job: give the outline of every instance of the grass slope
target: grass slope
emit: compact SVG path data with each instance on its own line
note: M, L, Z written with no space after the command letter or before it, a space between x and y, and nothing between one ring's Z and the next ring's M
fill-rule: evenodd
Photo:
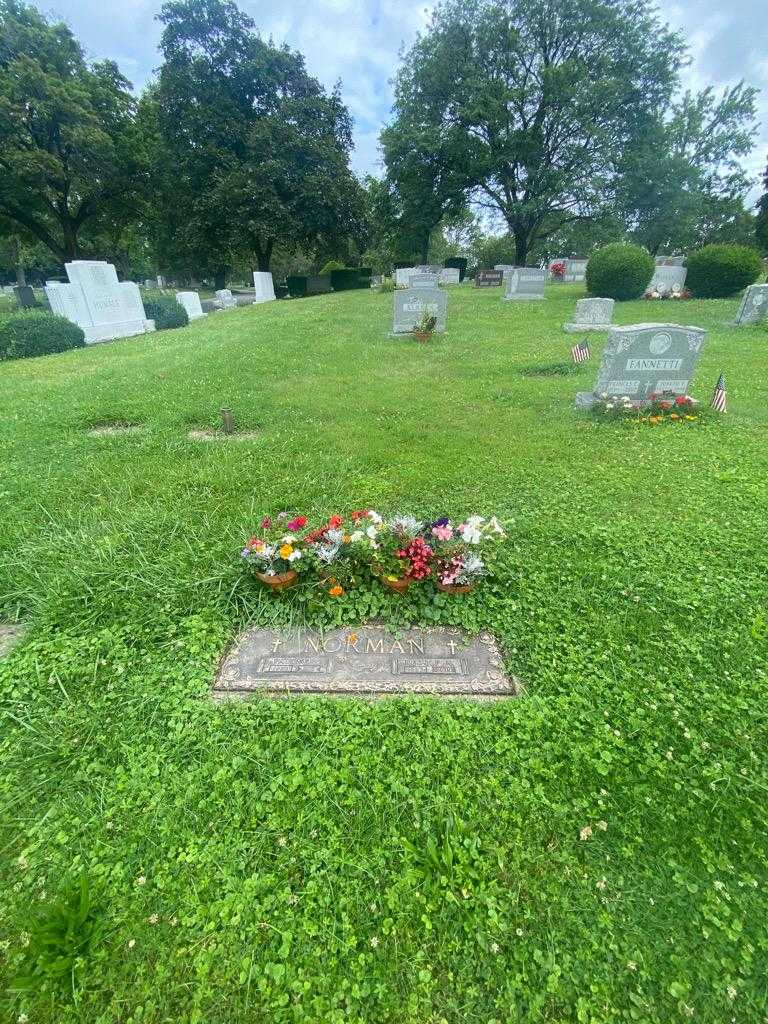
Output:
M31 1024L270 1021L359 1024L504 1024L508 1022L759 1021L766 1008L766 823L768 337L761 329L727 329L736 301L618 305L618 323L670 317L710 329L693 392L706 401L720 369L727 375L731 413L709 425L655 428L597 424L573 411L573 394L595 380L597 358L571 376L524 377L520 369L567 360L572 339L560 331L582 289L555 285L543 304L501 303L499 290L452 290L447 335L429 346L390 337L392 295L346 293L219 313L177 331L1 367L0 614L30 622L29 635L0 666L2 843L0 921L5 978L30 965L29 922L86 869L103 934L73 986L49 985L7 998L11 1019L25 1012ZM213 707L207 697L215 661L243 623L351 623L373 616L493 629L530 695L490 707L414 699L368 703L316 699ZM324 515L361 506L458 515L474 511L514 521L497 579L467 599L354 593L334 603L306 587L276 601L243 578L235 555L259 515L287 508ZM225 403L258 440L196 443L185 438L190 426L214 426ZM87 427L118 421L142 424L137 434L89 437Z

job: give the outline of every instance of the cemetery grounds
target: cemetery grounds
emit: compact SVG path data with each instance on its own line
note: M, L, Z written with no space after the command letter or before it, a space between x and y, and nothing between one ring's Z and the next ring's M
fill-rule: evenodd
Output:
M499 289L451 289L446 334L426 345L390 337L393 295L353 292L232 310L180 329L0 367L0 619L26 623L29 632L0 664L2 845L0 903L2 989L29 970L30 935L37 915L86 877L95 937L75 976L4 995L3 1020L51 1024L297 1022L360 1024L506 1024L510 1022L762 1022L767 1015L768 581L768 333L760 327L728 328L738 300L616 304L615 323L675 320L709 330L692 392L706 403L721 369L728 380L729 413L704 423L657 427L597 422L573 409L574 394L594 383L604 336L591 335L592 361L570 370L565 323L584 287L560 284L539 303L504 303ZM527 692L509 701L263 699L216 706L208 696L218 659L243 625L349 627L370 619L491 630ZM276 599L243 574L238 551L263 514L284 508L322 516L363 507L427 515L496 514L510 533L494 577L469 596L396 595L371 586L338 599L304 585ZM214 427L225 404L250 440L192 441L189 430Z

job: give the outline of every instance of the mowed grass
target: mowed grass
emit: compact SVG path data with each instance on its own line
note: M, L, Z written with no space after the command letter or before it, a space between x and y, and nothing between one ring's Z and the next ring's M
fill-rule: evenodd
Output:
M692 392L706 402L721 369L728 380L729 414L704 424L661 428L598 424L573 409L574 394L594 381L604 336L592 336L593 361L569 376L529 376L531 367L567 361L572 338L561 331L582 288L552 285L543 304L503 303L498 290L451 289L447 335L427 345L390 337L392 295L345 293L213 314L185 329L1 366L0 617L29 623L27 637L0 666L2 839L0 926L5 984L30 965L30 923L86 871L104 934L76 978L7 997L6 1019L39 1022L449 1024L762 1021L768 1004L766 715L768 644L768 334L758 328L728 329L737 301L618 304L617 323L672 319L710 330ZM356 624L365 616L493 629L527 696L488 706L416 698L377 702L311 699L214 706L207 697L218 658L243 624ZM428 588L403 600L377 588L333 601L307 585L276 599L242 576L238 548L263 513L287 509L322 516L362 507L438 515L497 514L510 534L495 579L466 599L435 598ZM215 426L223 404L257 440L189 441L188 429ZM117 423L141 425L133 434L91 437L88 428Z

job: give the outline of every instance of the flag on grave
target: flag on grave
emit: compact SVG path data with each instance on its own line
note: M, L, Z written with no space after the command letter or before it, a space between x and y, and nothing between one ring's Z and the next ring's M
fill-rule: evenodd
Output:
M715 410L722 413L726 413L726 387L724 375L721 372L715 387L710 405Z
M577 364L583 362L590 360L590 353L588 341L585 339L571 347L571 355L573 362Z

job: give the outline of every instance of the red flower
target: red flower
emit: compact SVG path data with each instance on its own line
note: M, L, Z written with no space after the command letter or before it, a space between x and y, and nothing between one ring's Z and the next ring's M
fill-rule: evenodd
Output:
M367 517L368 513L368 509L354 510L350 514L351 519L356 522L360 519Z
M663 409L668 409L672 407L672 403L668 401L662 401L659 406Z
M261 525L262 529L268 530L272 526L272 522L270 516L265 516L262 520Z
M342 525L343 521L343 517L338 515L334 515L329 518L328 525L330 529L335 529Z
M301 529L307 524L307 517L300 515L295 518L286 524L289 531L296 532Z
M679 406L685 406L687 403L687 397L682 395L675 398L675 404Z

